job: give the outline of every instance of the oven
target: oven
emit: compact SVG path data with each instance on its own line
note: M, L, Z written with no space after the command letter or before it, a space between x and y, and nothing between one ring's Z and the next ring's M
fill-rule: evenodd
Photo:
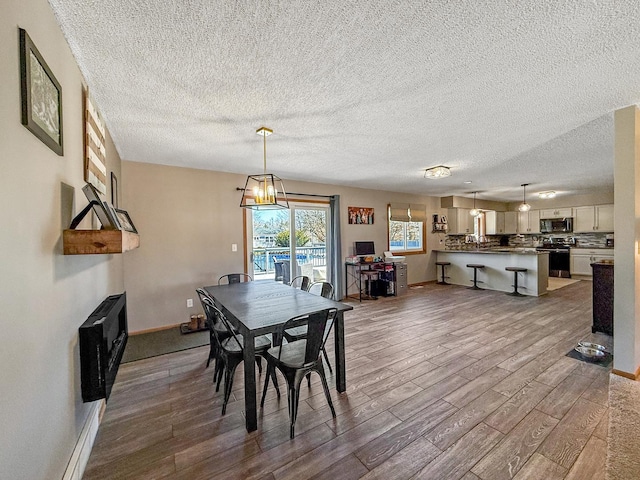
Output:
M566 245L544 244L544 245L536 248L537 251L544 252L549 252L549 276L554 277L571 278L570 269L570 247Z

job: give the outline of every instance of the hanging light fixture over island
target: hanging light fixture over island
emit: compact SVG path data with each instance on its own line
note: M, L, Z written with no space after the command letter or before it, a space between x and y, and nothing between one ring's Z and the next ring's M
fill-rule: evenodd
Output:
M530 205L526 203L526 196L525 191L526 193L526 187L530 184L522 184L523 190L523 202L519 205L518 210L521 212L527 212L531 209Z

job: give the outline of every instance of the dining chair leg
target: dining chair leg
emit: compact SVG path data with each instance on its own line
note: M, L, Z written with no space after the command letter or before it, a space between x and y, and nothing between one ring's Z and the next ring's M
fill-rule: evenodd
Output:
M321 363L318 363L318 373L321 379L322 384L325 395L333 416L335 419L336 415L335 410L332 402L326 377Z
M295 435L295 424L297 416L299 397L300 384L303 377L299 379L295 379L293 384L289 384L288 393L288 398L290 421L290 438L293 439Z
M269 376L269 371L267 371L267 375L265 375L265 382L266 380L267 384L270 377L272 381L277 394L278 399L280 396L280 392L277 379L275 366L274 368L272 366L270 375ZM269 364L267 364L267 368L269 368Z
M324 347L322 347L322 352L328 368L331 374L333 371L326 351Z
M267 374L265 375L265 379L264 383L262 396L260 405L262 409L263 408L266 395L268 387L269 379L271 377L275 377L274 367L269 363L267 361ZM278 397L279 395L279 390L278 392Z
M236 368L238 364L234 362L225 369L224 399L223 403L222 414L223 416L226 412L226 408L232 390L233 380Z
M258 367L259 374L261 375L262 373L262 363L261 358L256 356L256 363Z

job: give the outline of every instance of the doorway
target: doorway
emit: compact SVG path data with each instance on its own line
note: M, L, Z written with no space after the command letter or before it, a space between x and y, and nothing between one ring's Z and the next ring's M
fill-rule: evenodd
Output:
M290 210L251 210L247 217L247 271L257 281L276 281L288 284L295 277L299 275L309 276L311 282L324 281L330 277L331 253L328 240L330 237L329 204L317 204L290 202Z

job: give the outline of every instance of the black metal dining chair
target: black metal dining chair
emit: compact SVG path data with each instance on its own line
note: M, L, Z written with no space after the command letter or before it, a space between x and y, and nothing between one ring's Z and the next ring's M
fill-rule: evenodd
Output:
M318 281L320 282L315 282L310 285L307 291L310 293L321 296L325 298L332 299L333 295L334 288L332 284L328 282L322 281Z
M229 274L225 274L218 278L218 286L226 283L231 284L247 282L254 281L250 274L243 273L233 273Z
M307 291L313 294L319 295L325 298L332 299L334 289L332 284L328 282L314 282L309 287ZM286 330L282 333L288 342L292 342L306 338L307 332L305 326L301 326ZM333 324L333 317L331 317L327 323L326 330L322 344L321 350L330 372L333 373L333 371L325 348L325 344L331 331Z
M306 338L270 348L266 352L265 357L267 361L267 369L261 402L261 408L264 404L268 385L268 378L278 369L287 380L288 392L288 403L290 418L290 438L294 438L299 399L300 385L304 377L315 371L320 376L324 392L333 417L337 416L331 399L320 353L323 344L326 325L329 318L335 318L337 309L325 309L302 316L291 318L281 326L281 331L300 326L305 326L307 332Z
M307 276L302 275L294 277L291 281L290 284L293 288L302 289L300 290L308 291L308 289L311 283L310 280L311 279Z
M236 333L224 315L223 312L216 307L213 300L210 296L207 295L202 297L202 303L207 318L210 324L214 325L219 322L227 330L227 336L223 339L216 329L211 329L216 341L222 368L218 373L216 381L216 391L218 391L222 376L224 372L224 397L222 411L222 415L226 414L226 409L233 385L233 379L237 366L242 362L244 357L243 346L243 338L241 334ZM267 336L263 335L255 338L255 351L256 357L261 356L268 360L267 351L271 346L271 341ZM275 370L267 370L267 377L271 377L278 396L280 395Z
M205 368L208 368L212 359L214 362L214 383L222 367L222 362L220 358L218 342L214 333L214 329L219 337L223 340L227 338L227 329L219 322L211 323L210 319L207 315L205 321L209 331L210 347L209 355ZM201 288L197 288L196 291L199 297L204 310L206 311L204 300L205 298L209 299L213 303L214 303L208 293Z

